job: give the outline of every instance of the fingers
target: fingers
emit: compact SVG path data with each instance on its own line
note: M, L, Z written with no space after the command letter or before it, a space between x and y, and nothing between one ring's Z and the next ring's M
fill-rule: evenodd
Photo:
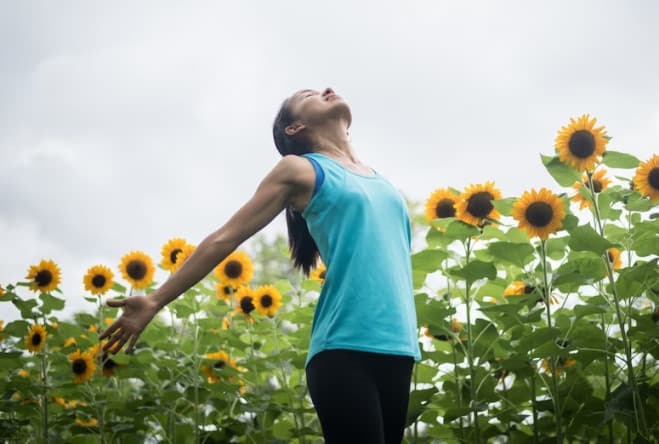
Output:
M119 352L127 341L131 338L131 334L127 332L123 332L125 333L122 333L121 338L117 346L110 352L114 354L115 354Z
M119 329L115 329L115 333L111 336L107 343L102 347L103 351L106 351L110 349L112 345L113 345L127 333L127 332L123 331ZM98 340L102 340L101 336ZM107 331L103 333L105 334ZM109 328L108 331L110 330Z
M134 347L137 341L139 335L133 335L133 336L129 345L125 351L126 354L134 354Z
M121 318L114 322L106 329L99 335L99 340L101 340L110 335L121 328L119 322Z
M117 307L124 306L126 302L126 299L108 299L107 302L108 306L113 307Z

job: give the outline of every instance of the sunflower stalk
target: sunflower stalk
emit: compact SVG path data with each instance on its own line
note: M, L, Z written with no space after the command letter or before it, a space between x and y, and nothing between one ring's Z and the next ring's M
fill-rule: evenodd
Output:
M197 320L196 313L198 309L196 295L193 294L192 297L194 305L193 317L194 321L193 348L194 349L193 354L194 358L193 371L194 397L194 419L195 439L195 443L200 443L199 424L199 386L198 382L199 366L199 343L198 339L199 333L199 326Z
M248 333L250 340L250 356L253 366L255 377L255 388L257 395L260 391L259 386L259 376L255 360L254 349L254 344L251 325L251 321L249 315L246 319ZM265 442L265 438L264 422L259 418L260 414L257 412L256 416L260 426L263 442Z
M451 347L452 352L453 364L455 377L456 387L458 387L457 393L458 403L458 407L461 408L463 404L462 393L460 389L460 378L459 367L457 361L457 355L455 346ZM464 420L462 415L458 419L459 425L459 429L461 441L465 440L464 439ZM450 305L451 297L451 288L450 283L451 281L447 273L447 287L446 291L448 300ZM448 269L448 263L449 261L447 256L444 261L444 270ZM458 334L458 340L459 338L459 332Z
M467 280L465 284L465 297L466 305L467 327L467 355L470 377L470 387L471 403L473 410L474 429L476 438L475 443L480 444L480 432L478 420L478 416L475 381L475 375L473 359L471 324L470 309L471 311L470 300L470 292L471 286L469 281ZM466 262L465 266L469 264L471 249L471 237L466 239L465 248L466 254L465 258Z
M43 437L43 442L47 444L49 441L48 428L49 430L48 413L48 385L46 357L47 345L44 340L44 350L40 354L41 369L42 389L42 415ZM45 322L45 316L44 318L44 324Z
M624 319L621 312L619 299L613 272L612 264L607 251L602 254L612 295L614 299L614 306L619 326L626 357L626 365L627 369L628 383L632 388L634 411L638 430L641 436L647 439L649 436L645 419L645 413L643 403L641 399L634 372L630 341L627 336ZM587 171L590 193L593 203L595 218L600 236L604 237L603 229L597 196L593 191L592 176L592 171Z
M100 394L103 401L101 404L95 403L97 407L97 414L99 422L99 431L100 443L105 444L104 427L105 401L106 399L103 380L103 372L104 364L101 340L99 339L98 347L99 377L102 382L99 389ZM100 332L103 328L103 305L99 294L98 301L99 325L98 329Z
M294 403L289 390L285 370L279 357L280 352L279 343L277 332L278 328L277 323L277 318L273 317L271 320L273 329L273 333L275 340L276 348L278 359L277 359L279 368L281 371L282 381L283 385L288 397L291 408ZM304 444L305 442L304 436L302 435L299 427L297 413L293 412L293 417L296 431L299 437L300 443Z
M556 425L556 439L558 444L563 444L562 416L556 371L557 367L557 358L555 355L550 357L550 362L552 385L552 399L554 406ZM551 290L548 278L546 251L546 239L541 239L540 247L541 253L542 270L543 278L543 298L547 312L547 323L550 330L552 328L551 317L550 300Z
M611 387L609 371L608 357L608 353L604 353L604 365L605 387L605 399L610 399L610 395ZM609 438L609 443L612 444L614 441L614 437L613 424L610 420L607 425ZM604 334L604 347L608 352L608 334ZM603 330L605 330L605 324L604 313L600 314L602 326ZM600 293L603 292L600 280L599 285L600 289Z
M536 403L536 398L535 371L536 367L532 364L533 370L531 376L531 402L533 418L533 424L534 442L539 442L539 435L537 426L538 424L538 415Z

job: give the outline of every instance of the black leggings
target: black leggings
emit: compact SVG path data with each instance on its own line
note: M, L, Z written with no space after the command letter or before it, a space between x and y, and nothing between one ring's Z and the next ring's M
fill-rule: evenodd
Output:
M358 443L363 444L400 444L404 433L409 397L411 377L414 361L414 357L341 349L322 350L312 358L306 369L307 384L312 402L318 414L326 444Z

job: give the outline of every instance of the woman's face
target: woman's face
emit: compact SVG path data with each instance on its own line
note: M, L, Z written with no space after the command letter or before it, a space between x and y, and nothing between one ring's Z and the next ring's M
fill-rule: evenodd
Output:
M341 97L336 94L332 88L328 87L321 91L312 89L306 89L298 91L291 97L291 111L296 118L307 127L321 126L327 123L327 119L347 120L347 127L350 127L352 118L350 109L347 103Z

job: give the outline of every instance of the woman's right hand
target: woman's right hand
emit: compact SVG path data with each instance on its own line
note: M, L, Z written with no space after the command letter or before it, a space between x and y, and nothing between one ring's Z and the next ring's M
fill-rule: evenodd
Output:
M127 341L131 341L125 352L127 354L132 354L136 342L143 330L158 312L159 308L152 296L145 296L139 295L130 297L123 299L108 299L107 304L111 307L124 307L122 315L100 334L99 340L108 337L110 338L107 343L103 346L103 351L107 351L113 345L118 342L117 346L110 353L117 354Z

